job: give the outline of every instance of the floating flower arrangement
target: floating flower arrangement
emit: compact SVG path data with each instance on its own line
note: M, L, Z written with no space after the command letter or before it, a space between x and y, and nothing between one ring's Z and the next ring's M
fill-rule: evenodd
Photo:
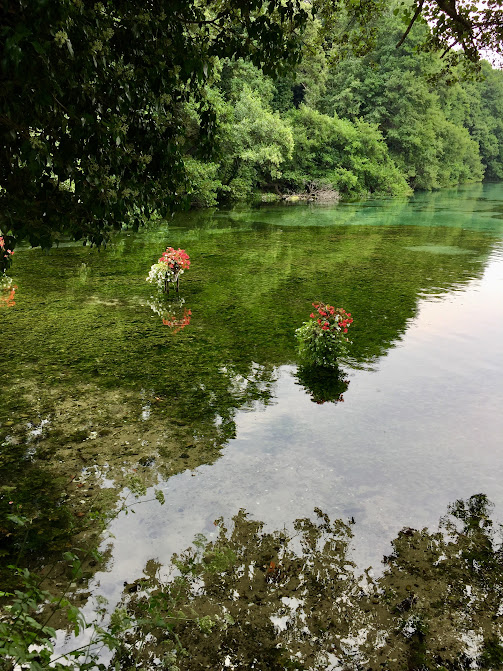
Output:
M298 343L298 349L302 364L329 367L337 367L337 361L340 356L347 354L349 341L347 336L348 330L353 322L351 314L342 309L320 302L316 302L312 304L315 309L310 315L310 320L304 323L295 333Z
M146 279L147 282L157 285L160 289L164 289L167 282L176 282L183 273L190 268L190 256L182 249L175 249L171 247L167 247L164 253L162 254L157 263L153 264Z

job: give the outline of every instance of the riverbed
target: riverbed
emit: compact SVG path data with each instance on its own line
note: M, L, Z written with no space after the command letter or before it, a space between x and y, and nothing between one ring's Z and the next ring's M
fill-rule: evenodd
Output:
M109 517L106 565L88 571L82 594L103 594L113 605L120 597L125 582L135 581L150 558L168 566L172 554L187 547L197 533L213 538L216 518L230 519L242 508L272 529L290 527L296 518L312 515L314 507L352 524L352 555L361 570L372 565L376 571L401 527L435 528L450 502L484 492L495 505L495 517L501 520L503 509L503 299L503 186L491 184L462 187L400 200L379 200L326 206L311 204L181 213L168 222L155 222L139 232L123 231L102 251L67 242L45 254L41 249L18 248L11 274L16 285L15 305L1 309L2 386L0 392L0 432L3 474L2 511L34 511L42 519L49 480L60 482L73 524L57 523L82 541L91 531L78 528L102 496ZM316 299L344 308L353 315L350 355L341 362L338 380L320 384L298 369L294 333L310 313ZM187 250L192 266L181 278L179 295L164 296L144 280L166 245ZM135 502L135 514L110 514L126 499ZM34 547L42 559L60 546ZM45 491L37 492L22 479L27 475ZM154 490L163 491L164 505L154 496ZM44 518L43 530L51 530L51 520Z

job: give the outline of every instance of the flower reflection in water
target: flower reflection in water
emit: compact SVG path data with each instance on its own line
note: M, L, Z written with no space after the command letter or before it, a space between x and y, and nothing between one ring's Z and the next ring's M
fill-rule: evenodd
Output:
M159 315L162 321L163 325L168 326L175 334L190 324L192 312L184 306L185 301L183 297L168 303L159 296L152 296L148 304L155 314Z
M13 284L13 280L6 275L3 275L0 279L0 307L11 307L15 306L15 302L14 298L17 286Z
M350 381L347 377L346 373L339 368L331 369L319 366L299 366L296 373L296 377L300 385L302 385L310 395L312 401L318 404L323 404L327 402L331 402L335 403L344 402L344 398L343 394L347 391Z

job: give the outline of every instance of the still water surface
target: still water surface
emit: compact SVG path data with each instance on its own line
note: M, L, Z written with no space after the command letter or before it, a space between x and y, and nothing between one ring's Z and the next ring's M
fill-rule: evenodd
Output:
M231 518L240 508L278 529L318 507L331 516L354 521L354 556L360 568L378 565L401 527L434 527L450 502L482 491L496 504L496 518L503 518L503 186L488 185L417 195L409 201L375 201L331 207L313 206L267 207L256 210L190 213L135 234L122 234L105 253L66 244L46 255L38 250L19 250L13 270L18 287L15 307L3 310L0 340L7 366L0 394L0 423L4 472L15 480L23 468L41 469L85 483L93 476L123 499L131 473L165 492L165 506L154 500L137 506L135 515L121 515L109 525L113 536L108 569L95 574L89 586L114 601L120 597L124 581L134 581L152 556L167 564L173 552L184 550L197 532L212 537L215 517ZM354 317L352 357L343 363L336 392L298 374L293 331L308 317L313 300L322 300L347 309ZM167 245L185 248L193 264L181 281L182 305L159 294L144 281L149 268ZM73 505L85 508L86 494L77 492Z

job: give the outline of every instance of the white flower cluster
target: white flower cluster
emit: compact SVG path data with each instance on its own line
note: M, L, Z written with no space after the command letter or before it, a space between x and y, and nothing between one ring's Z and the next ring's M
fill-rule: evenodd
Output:
M4 275L0 275L0 290L4 291L8 291L12 288L13 282L12 278L8 277L7 275L3 274Z
M150 283L155 284L162 289L166 275L170 281L175 278L175 274L173 270L165 263L157 263L152 265L148 275L146 281ZM178 274L179 275L183 274L183 269L179 269Z
M162 289L163 286L167 268L166 264L162 263L152 264L148 275L146 281L153 284L157 284L158 287Z

